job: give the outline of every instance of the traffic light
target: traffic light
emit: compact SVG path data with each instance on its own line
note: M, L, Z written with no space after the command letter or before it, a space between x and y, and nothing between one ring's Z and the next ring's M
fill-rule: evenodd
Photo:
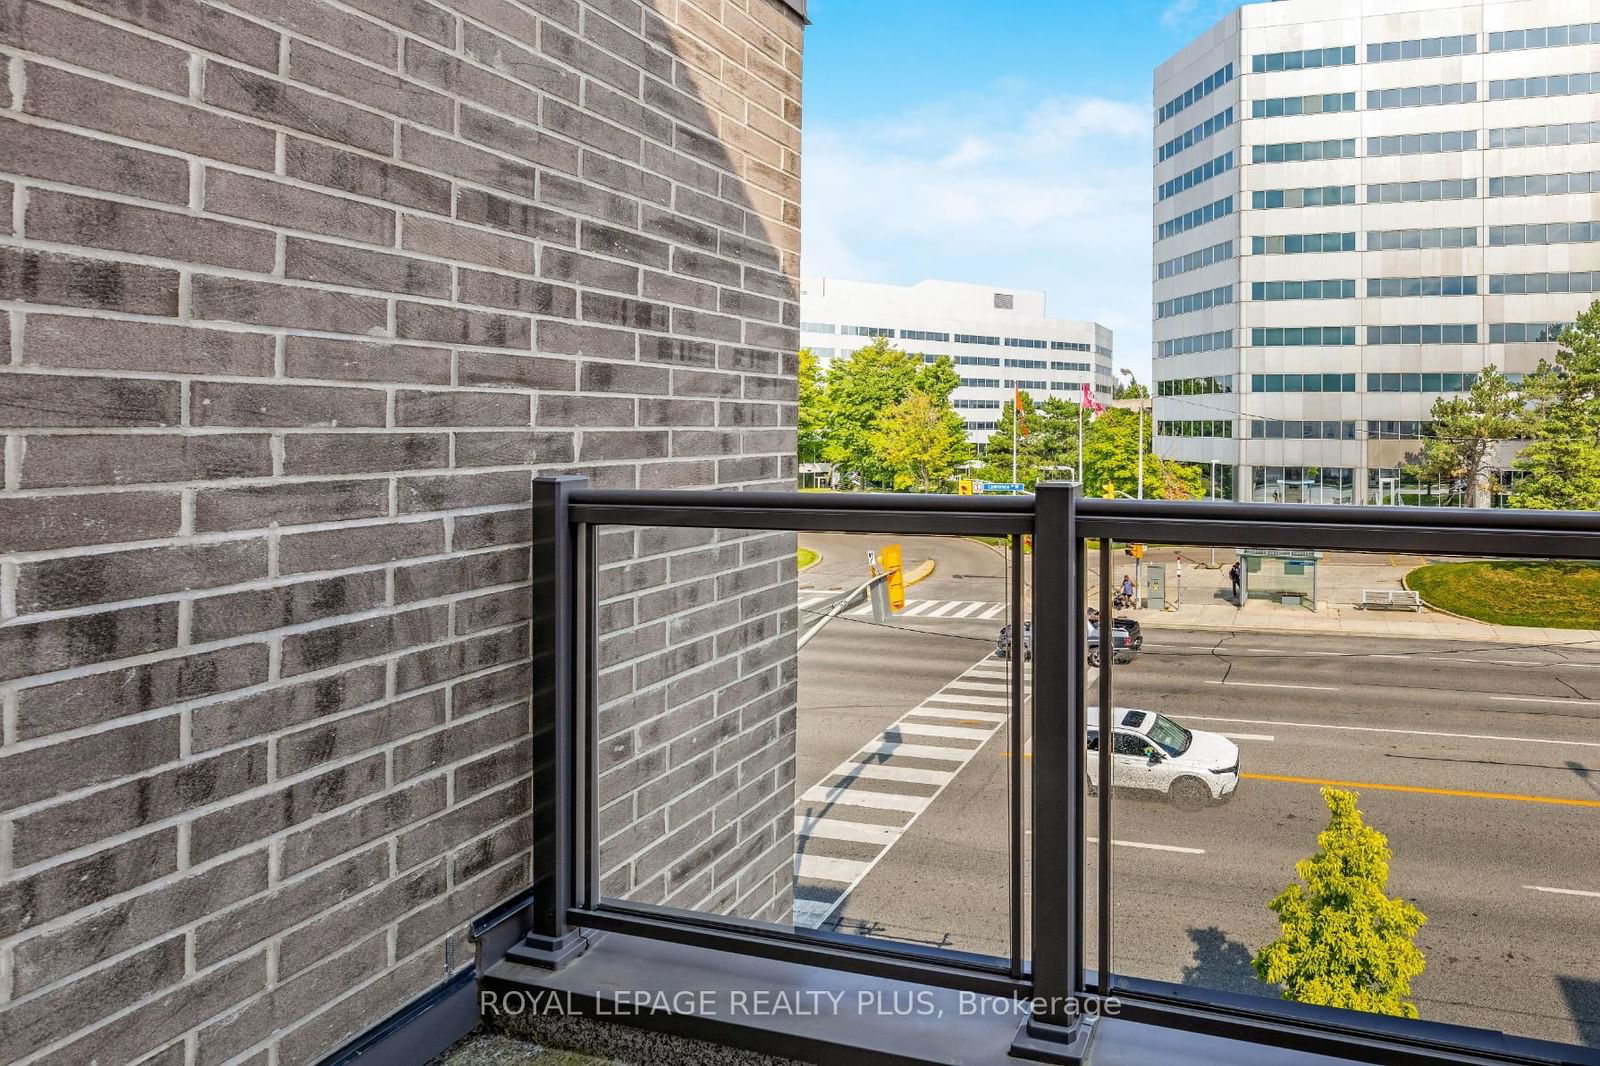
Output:
M1131 543L1125 547L1125 554L1137 560L1141 560L1145 552L1146 545L1139 543Z

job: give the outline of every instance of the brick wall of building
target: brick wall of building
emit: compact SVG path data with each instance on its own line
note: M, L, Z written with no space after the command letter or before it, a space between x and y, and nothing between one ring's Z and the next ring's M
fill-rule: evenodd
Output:
M603 487L784 487L793 480L801 18L781 0L0 0L0 897L0 1061L306 1064L446 977L445 939L466 962L465 924L529 884L528 485L530 473L582 471ZM609 533L605 628L636 643L608 647L609 763L630 776L608 815L619 832L641 832L669 794L717 799L660 870L625 865L621 890L781 916L787 874L781 776L792 705L792 551L787 538Z

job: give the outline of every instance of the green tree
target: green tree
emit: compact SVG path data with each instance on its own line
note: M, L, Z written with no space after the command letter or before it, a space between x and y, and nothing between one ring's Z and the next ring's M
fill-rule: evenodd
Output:
M1427 919L1418 908L1403 898L1388 898L1387 890L1391 853L1385 835L1365 824L1353 792L1324 787L1320 792L1331 814L1329 827L1318 835L1318 852L1295 865L1299 881L1293 881L1267 905L1279 916L1281 935L1255 955L1254 968L1262 980L1279 985L1286 1000L1413 1018L1419 1015L1411 996L1411 981L1423 972L1425 961L1413 938Z
M1148 387L1131 377L1125 381L1121 376L1114 381L1112 396L1113 400L1132 399L1147 399L1151 396Z
M911 490L926 492L945 489L954 478L958 465L972 458L976 452L967 438L965 421L949 406L930 393L914 387L905 398L882 413L871 435L872 442L882 462L890 470L891 487L898 491Z
M1008 483L1013 480L1012 451L1013 427L1019 428L1016 438L1016 473L1018 481L1031 487L1040 479L1042 463L1047 452L1045 435L1041 433L1046 421L1030 394L1020 393L1023 410L1019 427L1014 403L1009 400L1004 403L996 427L988 437L983 456L984 462L975 475L979 480ZM1019 432L1026 427L1027 433Z
M1536 371L1525 378L1523 388L1530 441L1514 465L1523 474L1510 497L1513 507L1580 510L1600 509L1600 301L1596 301L1560 336L1557 362L1541 361Z
M826 428L828 424L827 397L823 384L823 377L816 357L809 348L799 350L797 371L798 389L797 439L798 458L801 463L821 462L826 441Z
M1108 480L1116 492L1137 495L1139 462L1139 419L1144 418L1145 497L1160 499L1196 499L1205 496L1206 486L1203 471L1194 465L1161 459L1153 451L1154 433L1150 413L1114 407L1096 416L1082 414L1084 483L1087 494L1101 495ZM1017 478L1031 489L1040 480L1066 479L1079 470L1079 404L1051 396L1035 407L1030 395L1023 393L1023 423L1030 432L1018 438ZM1012 406L1008 403L986 446L985 463L978 476L989 481L1010 481Z
M912 389L921 371L921 361L879 339L849 355L832 360L825 378L827 418L821 459L834 465L843 478L859 481L863 485L889 485L894 473L878 453L874 435L881 414L902 401Z
M1432 435L1425 441L1416 471L1425 484L1464 485L1470 507L1492 507L1491 484L1495 451L1500 442L1517 438L1520 431L1523 403L1506 377L1491 365L1482 372L1470 390L1461 396L1437 399L1431 410Z

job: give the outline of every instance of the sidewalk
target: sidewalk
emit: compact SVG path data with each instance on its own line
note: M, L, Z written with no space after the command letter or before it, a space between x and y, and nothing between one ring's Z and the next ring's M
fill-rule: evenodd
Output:
M1600 631L1552 628L1512 627L1478 622L1432 611L1363 610L1351 605L1320 604L1318 612L1260 601L1249 601L1242 610L1225 601L1186 604L1175 610L1139 610L1127 612L1145 628L1267 632L1409 639L1474 641L1529 646L1582 645L1600 648Z

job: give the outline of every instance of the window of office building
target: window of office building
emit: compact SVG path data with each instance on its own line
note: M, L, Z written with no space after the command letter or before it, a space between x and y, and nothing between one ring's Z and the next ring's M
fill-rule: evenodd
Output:
M1367 231L1367 247L1368 251L1453 248L1476 247L1478 243L1478 231L1476 227L1451 227L1445 228Z
M1161 301L1157 306L1157 318L1172 317L1233 302L1233 289L1230 285Z
M1253 55L1252 73L1261 73L1351 65L1356 64L1356 46L1351 45L1260 54Z
M1600 271L1592 272L1580 271L1541 273L1491 275L1489 281L1489 291L1491 295L1509 294L1514 295L1556 293L1592 293L1600 290Z
M888 328L846 325L839 328L839 332L843 335L890 338L895 337L895 330Z
M816 359L830 359L836 356L837 352L835 348L813 347L808 349Z
M1589 44L1600 44L1600 22L1493 32L1489 34L1488 50L1492 52Z
M1001 346L1001 337L995 336L959 334L954 335L955 343L962 344L996 346Z
M901 339L948 343L950 339L949 333L915 330L900 330Z
M1254 163L1294 162L1344 158L1354 158L1356 154L1356 139L1341 139L1253 145L1252 156Z
M1356 326L1312 326L1308 327L1258 327L1251 330L1252 347L1339 346L1352 346L1356 344Z
M1087 363L1059 361L1052 361L1049 368L1054 371L1069 372L1082 372L1086 373L1091 371L1091 365Z
M836 326L832 324L801 322L800 327L803 332L823 333L832 334L836 332Z
M1489 340L1490 344L1513 343L1537 343L1556 342L1570 324L1566 323L1545 324L1541 323L1490 323L1489 328Z
M1161 380L1157 381L1157 397L1173 397L1207 395L1224 395L1233 393L1232 375L1212 375L1208 376Z
M1252 114L1254 118L1285 117L1325 113L1348 112L1357 110L1357 94L1352 92L1260 99L1252 101Z
M1019 369L1033 369L1042 370L1048 368L1048 360L1021 359L1009 358L1004 361L1004 367Z
M1253 419L1249 421L1251 439L1292 440L1356 440L1356 421L1338 421Z
M1475 54L1478 48L1476 35L1458 35L1454 36L1376 43L1370 43L1367 47L1367 62L1371 63L1413 59L1442 57Z
M998 367L1002 364L999 357L984 357L964 355L951 357L956 366L973 366Z
M1049 346L1047 340L1037 339L1015 338L1006 338L1004 344L1009 347L1036 349L1045 349Z
M1051 341L1050 346L1051 350L1062 351L1070 351L1089 352L1092 346L1086 343L1061 341Z
M1550 75L1489 81L1489 100L1507 100L1582 95L1600 91L1600 73L1582 72L1564 75Z
M1256 282L1252 284L1252 301L1355 299L1356 283L1354 279L1322 280Z
M1255 466L1252 471L1252 502L1293 503L1349 504L1355 502L1354 469L1334 467L1303 467Z
M984 410L996 410L1001 408L1003 401L996 399L966 399L958 398L952 401L953 407L957 409Z
M1453 276L1433 277L1368 278L1367 297L1385 297L1473 296L1478 294L1478 276Z
M1159 263L1157 269L1158 280L1176 276L1233 258L1234 246L1232 241L1226 241ZM1086 345L1083 350L1089 350Z
M1059 381L1052 382L1050 387L1052 391L1076 393L1081 393L1081 392L1086 383L1082 382Z
M1030 390L1048 391L1049 385L1048 381L1027 379L1007 379L1003 384L1007 388Z
M1355 186L1327 186L1294 189L1256 190L1252 192L1252 207L1256 209L1270 209L1333 206L1355 203Z
M1470 390L1479 376L1472 372L1440 372L1436 373L1367 373L1366 392L1373 393L1457 393Z
M1367 138L1367 154L1374 157L1445 153L1475 150L1478 146L1477 131L1469 130L1374 137Z
M998 428L998 423L991 421L969 421L965 424L968 432L980 432L984 431L991 432Z
M1231 346L1233 339L1231 330L1221 331L1165 340L1157 342L1157 356L1162 357L1171 357L1223 349Z
M1173 178L1161 185L1158 190L1158 201L1167 199L1233 169L1234 161L1233 152L1228 151L1203 164Z
M1367 203L1387 203L1442 201L1477 198L1477 179L1446 179L1441 180L1369 184L1367 188Z
M1157 436L1180 437L1230 438L1234 435L1231 421L1221 420L1163 420L1156 423L1156 432Z
M1001 383L999 379L978 378L970 378L962 377L960 381L961 386L973 388L996 388L1000 387Z
M1600 242L1600 221L1587 222L1528 224L1493 226L1489 228L1489 246L1548 245Z
M1251 392L1326 393L1352 393L1356 391L1356 375L1352 373L1295 374L1289 373L1273 373L1269 374L1252 374L1251 379Z
M1600 171L1584 172L1499 177L1489 178L1488 193L1489 197L1506 197L1600 193Z
M1366 344L1371 345L1464 344L1477 344L1478 329L1475 324L1448 323L1442 324L1373 325L1366 327Z
M1234 210L1234 201L1231 195L1159 224L1158 229L1158 241L1190 230L1215 220L1232 214Z
M1600 120L1594 121L1490 129L1488 136L1488 145L1490 149L1525 147L1559 146L1600 142Z
M1477 82L1463 83L1449 83L1371 90L1366 93L1366 106L1368 110L1375 110L1429 106L1474 102L1477 98Z
M1354 232L1298 234L1274 236L1258 236L1252 238L1252 254L1293 254L1355 251L1356 243Z
M1429 421L1413 420L1368 420L1367 425L1367 438L1378 440L1413 440L1431 436L1433 423Z
M1235 74L1233 64L1229 63L1165 104L1158 111L1157 124L1168 120L1233 80Z
M1229 107L1162 145L1158 150L1158 163L1176 155L1187 149L1208 139L1216 133L1232 125L1234 120L1234 109Z

